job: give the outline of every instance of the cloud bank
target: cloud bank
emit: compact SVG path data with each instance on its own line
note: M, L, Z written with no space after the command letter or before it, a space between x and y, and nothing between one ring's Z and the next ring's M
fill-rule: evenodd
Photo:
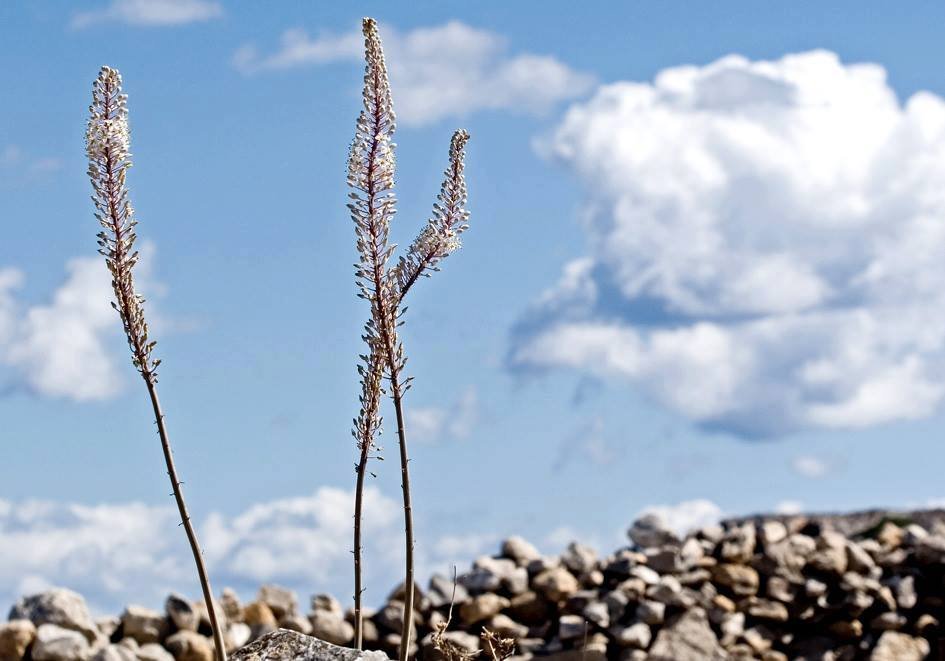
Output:
M762 62L731 55L705 66L679 66L661 71L652 83L621 82L601 87L590 101L574 105L539 149L574 173L587 192L583 218L588 253L566 265L559 282L548 290L514 330L508 362L516 370L572 369L624 381L705 428L751 437L776 436L811 428L857 428L929 415L940 406L945 386L945 101L922 91L900 104L878 64L844 64L831 52L813 51Z
M382 32L399 121L408 125L422 125L453 116L462 117L481 110L504 110L528 114L542 114L560 102L578 97L589 91L593 83L592 76L573 70L552 56L525 53L509 54L506 40L493 32L477 29L458 21L451 21L443 25L402 32L384 25ZM246 44L234 54L233 64L242 73L251 74L340 61L360 62L363 55L363 38L358 30L338 35L325 34L312 38L302 29L290 29L283 34L278 50L270 54L262 54L254 44Z
M179 527L176 509L170 504L163 506L128 503L89 506L47 501L10 502L0 499L0 608L13 603L17 597L54 585L68 587L82 593L96 612L114 614L131 602L159 608L170 590L198 597L190 550ZM215 588L232 587L246 597L252 597L263 582L277 582L298 591L303 599L313 592L330 592L342 599L351 592L352 492L324 486L310 495L262 502L233 515L213 512L197 526ZM370 486L365 492L365 577L368 603L379 603L403 576L402 508L399 501ZM417 565L420 577L434 570L447 571L451 563L463 567L478 554L498 549L498 538L492 534L471 533L463 536L446 535L432 538L418 550Z

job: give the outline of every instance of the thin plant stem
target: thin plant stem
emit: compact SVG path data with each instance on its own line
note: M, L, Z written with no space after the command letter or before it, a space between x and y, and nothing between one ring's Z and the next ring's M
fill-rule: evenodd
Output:
M361 449L361 454L357 469L354 522L354 619L354 639L355 649L359 650L363 649L362 575L362 544L361 539L362 527L363 488L370 448L366 446Z
M178 476L159 398L155 385L150 379L145 378L161 442L168 475L172 485L174 496L185 532L191 548L210 621L217 661L227 661L226 650L221 628L218 621L209 578L195 530L192 524L181 487L182 483Z
M399 370L392 370L390 375L391 393L395 409L398 429L398 441L400 453L405 531L405 539L406 565L404 587L405 591L404 618L399 657L400 661L407 661L410 643L410 633L413 621L414 601L414 536L409 471L409 463L403 411L401 385L399 381Z

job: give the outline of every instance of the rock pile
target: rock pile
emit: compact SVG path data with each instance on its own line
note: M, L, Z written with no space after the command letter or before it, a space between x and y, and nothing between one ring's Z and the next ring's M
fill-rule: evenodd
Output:
M679 537L655 517L640 518L629 530L631 545L603 558L583 544L574 542L558 557L545 557L521 537L506 539L496 557L481 556L456 581L436 574L418 595L410 651L425 660L442 661L430 638L453 604L453 618L446 638L471 652L479 648L482 627L516 640L518 661L540 656L552 661L699 661L708 659L917 661L926 658L943 658L940 644L945 606L945 513L932 517L922 516L858 518L867 527L854 531L829 517L755 518L729 521ZM59 589L19 600L0 629L0 660L67 661L213 661L206 607L171 594L162 613L131 605L120 617L92 621L80 595ZM229 649L234 650L280 627L342 646L353 642L352 616L330 595L314 595L304 616L293 592L276 586L264 586L254 601L243 605L232 591L224 590L220 601ZM365 622L365 646L396 657L404 615L402 585Z

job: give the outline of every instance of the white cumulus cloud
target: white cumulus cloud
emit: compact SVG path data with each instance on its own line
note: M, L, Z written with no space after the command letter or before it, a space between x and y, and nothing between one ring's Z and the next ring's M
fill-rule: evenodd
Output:
M13 268L0 269L0 379L5 390L25 390L40 396L68 399L81 402L107 399L120 391L125 381L123 373L131 369L118 315L110 306L113 296L109 274L101 257L78 257L66 262L66 279L52 294L48 301L29 305L19 302L14 294L25 282L24 274ZM162 290L162 286L151 278L150 268L155 250L152 243L142 242L135 286L146 294ZM152 300L148 305L150 318L164 328L174 325L156 314Z
M590 251L565 267L561 280L543 295L515 331L509 361L517 369L571 368L629 382L702 426L748 436L775 436L806 428L854 428L925 416L940 406L945 389L945 156L945 100L923 91L900 103L878 64L844 64L832 52L812 51L765 62L732 55L705 66L683 66L662 70L651 83L621 82L600 87L591 100L573 105L553 133L538 143L541 151L575 173L587 192L583 220Z
M637 518L647 515L656 515L671 530L679 536L683 536L694 530L719 523L723 517L723 513L720 507L711 501L704 499L694 499L680 502L672 505L651 505L640 512Z
M19 272L8 269L0 274L0 370L5 364L15 383L43 396L62 397L80 401L103 399L116 394L121 383L112 352L106 348L106 337L119 328L117 316L109 305L112 295L108 273L101 258L76 258L67 263L68 278L54 293L50 302L23 308L16 304L11 291L25 280Z
M72 19L72 27L82 29L101 22L119 22L131 25L154 27L180 25L205 21L221 17L223 13L222 3L211 0L111 0L108 4L96 10L76 13Z
M411 125L427 124L450 116L464 116L476 111L500 109L532 114L545 112L561 101L576 98L589 90L593 83L593 77L572 69L552 56L527 53L510 54L505 38L490 31L475 28L455 20L439 26L419 28L403 32L385 25L381 29L399 121ZM271 54L262 54L254 44L246 44L235 53L233 62L237 69L247 74L339 61L360 61L363 56L363 38L358 30L338 35L324 34L312 38L302 29L291 29L283 33L279 48Z

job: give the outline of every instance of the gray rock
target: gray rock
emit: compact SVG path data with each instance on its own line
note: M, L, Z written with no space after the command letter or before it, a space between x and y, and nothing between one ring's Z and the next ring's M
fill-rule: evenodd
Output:
M589 572L595 568L597 564L597 554L595 550L588 546L575 542L571 542L567 547L561 557L562 561L566 567L576 574L580 575Z
M534 575L542 573L548 570L556 568L561 566L560 558L553 556L543 556L529 562L526 568L530 575Z
M618 620L623 616L630 601L627 595L619 589L610 591L603 595L603 602L608 609L610 619L614 621Z
M18 660L24 657L27 649L36 636L36 626L28 619L15 619L8 622L0 624L0 659Z
M920 561L927 564L937 563L940 564L945 560L945 535L939 534L933 534L917 542L915 549L916 558Z
M55 624L42 624L37 629L36 636L31 649L31 657L33 661L86 661L90 655L90 649L88 641L82 633L72 629L68 629Z
M745 613L730 613L723 616L719 627L722 634L721 644L726 647L734 643L745 631Z
M741 635L755 654L762 654L770 650L773 644L774 634L769 630L761 626L756 626L748 629Z
M636 617L643 622L649 625L659 625L663 623L665 618L666 604L657 601L645 600L637 605L636 613Z
M528 636L529 630L527 626L518 623L508 616L500 613L492 617L487 624L486 628L502 636L514 639L521 639Z
M211 628L210 616L205 602L201 599L193 603L194 610L197 616L199 624L199 628L206 630ZM220 626L225 629L227 621L223 607L215 598L213 601L214 611Z
M308 635L312 635L312 625L308 619L298 613L283 616L279 622L279 628L293 630Z
M242 606L237 594L230 588L225 588L222 592L220 602L222 611L229 622L242 622Z
M751 560L755 548L756 540L755 525L749 522L731 529L722 540L720 554L723 561L735 563L746 563Z
M678 553L680 566L684 570L688 570L695 566L705 555L705 550L702 545L697 539L690 537L684 541Z
M680 554L680 549L675 546L663 546L665 547L647 549L646 552L647 561L646 566L661 574L677 573L684 569Z
M310 606L312 611L328 611L342 617L344 616L344 612L340 603L334 596L327 594L316 594L311 597Z
M214 661L213 645L210 639L196 632L187 630L181 630L167 638L165 646L177 661Z
M230 658L235 661L390 661L385 653L374 651L362 651L336 646L300 633L286 630L280 630L270 633L234 653Z
M810 578L806 580L804 588L806 594L810 597L816 598L824 595L827 590L827 585L816 579Z
M453 581L440 574L434 574L430 579L427 597L432 608L438 608L449 605L452 601L457 606L465 602L469 599L469 593L463 585L459 584L455 584L455 595Z
M901 629L907 624L907 620L904 615L894 612L889 611L881 613L870 621L870 628L874 630L883 631L897 631Z
M345 645L351 642L354 636L354 628L352 624L344 620L341 616L330 611L320 610L314 612L309 616L310 626L310 633L315 637L334 645ZM403 605L396 613L398 615L393 615L390 624L401 627L403 622Z
M286 588L276 585L269 584L261 587L257 596L257 601L267 604L274 615L278 620L285 616L296 612L298 601L295 592Z
M660 580L660 576L658 572L647 566L639 565L630 569L630 578L639 578L647 585L654 585L658 584Z
M165 601L165 612L178 630L182 630L197 631L199 623L198 616L192 604L185 598L177 594L170 594Z
M610 612L606 603L594 601L590 603L583 609L582 614L585 619L602 629L607 629L610 624Z
M120 625L120 619L116 616L105 616L107 617L96 618L95 624L99 632L104 638L109 639L114 635Z
M646 649L650 644L652 640L652 632L649 626L642 622L638 622L621 629L615 634L615 640L619 646L637 649Z
M78 594L65 588L55 588L45 592L22 598L14 605L8 616L8 620L25 619L29 620L37 627L44 624L53 624L82 633L88 643L94 643L100 634L90 615L85 600Z
M781 602L789 604L794 602L796 598L795 587L786 579L780 576L772 576L768 578L766 590L768 596Z
M760 527L759 532L759 536L763 544L766 546L780 542L787 537L787 527L780 521L773 520L763 522Z
M832 531L824 531L817 540L817 550L808 557L808 564L815 569L836 575L841 575L846 571L848 561L846 547L846 538L838 532Z
M174 661L174 656L160 645L156 643L151 643L140 646L135 653L138 661Z
M511 603L507 598L491 593L486 593L477 596L468 601L461 606L459 610L460 616L463 622L468 625L473 624L492 617L511 605Z
M514 595L521 594L527 591L529 586L529 578L527 570L523 567L517 567L502 579L502 586L509 594Z
M674 532L667 527L662 517L654 514L647 514L634 522L628 532L629 538L640 548L658 547L670 544L678 544L680 540Z
M165 616L155 611L139 606L132 605L127 607L121 617L121 623L123 635L132 638L141 644L160 642L166 637L169 628Z
M660 602L669 605L686 606L692 604L687 604L681 599L682 587L678 579L671 575L663 575L658 584L647 589L646 595L649 600Z
M544 571L533 579L532 587L550 601L555 602L565 600L578 590L579 584L572 574L562 567L556 567Z
M883 633L869 657L870 661L922 661L929 653L929 644L924 638L918 638L892 631L887 631Z
M752 599L748 607L748 614L757 619L774 621L779 622L786 622L789 618L789 614L785 605L781 602L764 599Z
M659 632L647 658L651 661L720 661L727 658L708 622L705 611L699 608L693 608L667 623Z
M894 591L896 600L898 605L901 609L908 610L916 606L917 600L917 596L915 586L915 578L912 575L896 577L889 583Z
M458 583L465 588L472 594L479 594L497 591L501 583L500 577L487 569L475 568L473 570L462 574L458 578Z
M405 608L404 602L398 601L389 601L374 617L374 621L383 628L391 632L401 632L404 626ZM415 621L413 625L417 624L416 618L420 615L414 610ZM317 632L314 636L318 637ZM314 620L312 625L315 626Z
M713 568L712 573L715 582L730 589L737 596L749 596L757 593L759 585L759 577L756 570L748 566L732 564L721 564Z
M534 545L530 543L523 538L518 536L514 536L507 539L502 543L501 550L502 555L513 560L520 566L524 567L528 565L531 561L540 559L541 555Z
M584 637L588 629L587 624L581 616L575 615L560 615L558 625L558 637L563 641L572 640Z
M243 622L230 622L227 629L226 635L227 649L232 650L238 649L248 643L252 634L251 628Z
M135 651L126 646L115 644L110 644L98 650L91 658L91 661L138 661L138 657Z
M766 546L763 554L776 566L790 573L799 573L806 565L808 557L815 552L817 545L814 539L802 534L795 533L780 541Z
M876 566L875 562L872 556L858 544L853 541L847 541L846 548L847 558L847 562L849 570L865 575L869 575Z

